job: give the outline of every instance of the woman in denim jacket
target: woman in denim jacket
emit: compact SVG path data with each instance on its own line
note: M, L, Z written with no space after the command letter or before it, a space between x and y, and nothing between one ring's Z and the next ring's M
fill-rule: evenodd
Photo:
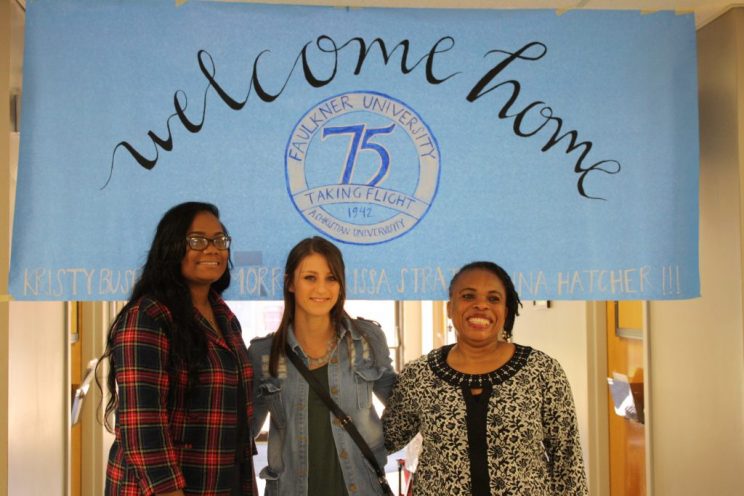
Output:
M303 360L314 376L325 386L336 403L349 415L382 466L387 462L381 423L372 403L373 391L381 401L386 402L396 378L383 331L374 322L350 318L344 310L345 294L345 269L341 253L336 246L321 237L305 238L291 250L285 266L284 289L284 313L277 332L250 342L249 355L254 371L254 402L253 432L258 434L267 414L271 413L268 446L268 466L261 470L260 477L266 480L266 495L368 495L383 494L376 475L351 437L285 355L285 343Z

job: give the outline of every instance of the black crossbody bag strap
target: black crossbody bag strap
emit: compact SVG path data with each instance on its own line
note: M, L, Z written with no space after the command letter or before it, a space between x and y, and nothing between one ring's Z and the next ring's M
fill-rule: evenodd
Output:
M344 412L330 396L329 394L311 373L307 367L303 362L293 351L287 343L285 349L286 355L296 368L303 376L314 391L324 402L332 413L337 417L341 424L359 448L376 473L379 482L385 495L390 496L394 496L383 470L379 465L372 451L353 423L351 418Z

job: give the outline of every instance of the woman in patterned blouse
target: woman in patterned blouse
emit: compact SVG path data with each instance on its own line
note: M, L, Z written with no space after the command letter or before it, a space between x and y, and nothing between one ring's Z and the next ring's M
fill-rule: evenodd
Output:
M538 350L509 342L515 318L521 302L510 278L501 267L491 262L473 262L460 269L450 283L447 312L456 331L456 344L443 346L410 363L403 369L382 417L388 452L400 450L420 431L423 442L413 486L413 495L476 495L543 496L588 494L572 394L564 372L556 361Z
M230 237L220 221L217 208L211 204L191 202L175 206L164 215L159 224L144 267L129 301L118 315L110 329L105 355L111 363L107 383L111 395L106 406L106 425L111 431L110 414L115 412L115 439L109 454L105 494L118 496L257 495L252 460L254 449L250 426L252 418L252 371L238 321L220 296L230 283L229 258Z

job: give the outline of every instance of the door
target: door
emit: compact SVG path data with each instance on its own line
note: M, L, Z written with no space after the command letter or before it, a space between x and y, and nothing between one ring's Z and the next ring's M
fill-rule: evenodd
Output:
M71 404L74 403L75 392L82 380L83 365L82 360L81 312L81 306L79 302L67 302L70 355ZM79 422L70 427L70 486L71 496L81 496L82 456L82 426Z
M642 401L644 376L643 303L639 301L624 301L620 302L607 302L607 377L612 379L614 371L627 377L637 403L636 408L642 415ZM610 461L610 496L645 496L646 492L645 478L645 428L643 423L620 416L616 412L611 393L608 404Z

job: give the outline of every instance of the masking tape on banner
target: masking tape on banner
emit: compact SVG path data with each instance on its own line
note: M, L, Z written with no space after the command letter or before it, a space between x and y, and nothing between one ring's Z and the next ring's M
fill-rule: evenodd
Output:
M564 14L569 11L574 10L582 9L588 2L589 4L589 0L580 0L575 6L571 7L556 9L556 15L560 16Z

